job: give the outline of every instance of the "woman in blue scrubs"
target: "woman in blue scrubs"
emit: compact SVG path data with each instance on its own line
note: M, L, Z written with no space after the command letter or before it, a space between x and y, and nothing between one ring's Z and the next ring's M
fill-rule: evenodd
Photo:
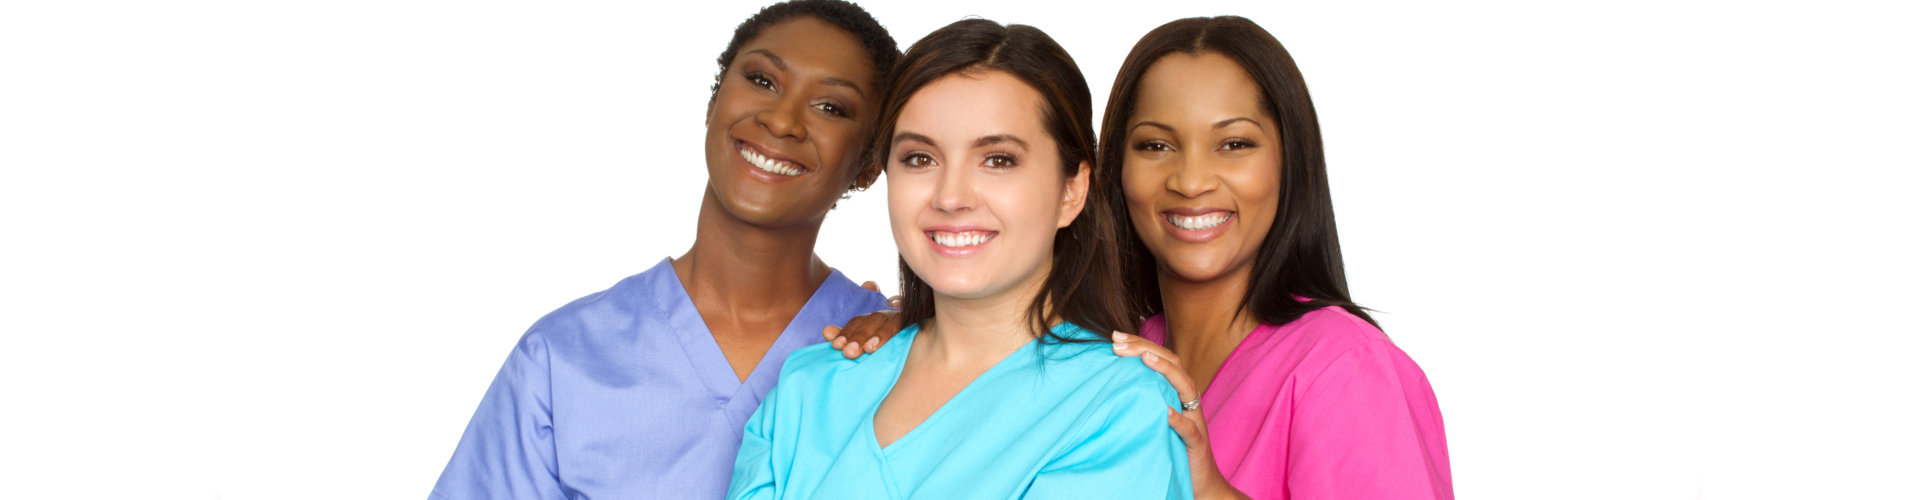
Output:
M1094 148L1089 90L1075 63L1059 45L1035 28L974 19L950 24L914 44L891 75L872 152L886 167L891 228L902 259L903 322L910 325L873 354L851 361L827 344L797 350L786 363L780 382L749 421L734 472L729 498L1191 498L1185 449L1166 421L1176 393L1159 375L1140 363L1119 359L1101 332L1130 329L1112 241L1115 221L1102 207L1102 194L1088 189Z
M879 81L900 54L888 32L857 6L838 0L797 0L768 7L740 25L723 54L706 118L705 162L709 178L691 251L547 314L524 335L489 388L430 497L435 499L718 498L725 492L744 424L779 375L782 360L793 350L818 341L821 327L887 307L883 296L857 286L811 253L821 225L832 205L848 191L872 184L880 170L860 160L878 113Z

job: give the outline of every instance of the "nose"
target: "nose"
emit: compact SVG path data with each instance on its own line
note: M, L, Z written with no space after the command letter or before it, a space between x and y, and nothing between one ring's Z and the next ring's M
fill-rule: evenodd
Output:
M1188 198L1195 198L1219 188L1220 180L1217 170L1219 167L1205 151L1184 153L1177 159L1179 163L1168 177L1165 188Z
M806 107L805 101L790 93L783 96L771 106L756 113L756 120L771 134L776 137L788 138L797 141L804 141L807 137L807 131L803 118Z
M958 168L948 167L941 170L936 179L931 204L934 209L944 212L953 213L968 211L972 209L978 201L974 190L973 169L962 167Z

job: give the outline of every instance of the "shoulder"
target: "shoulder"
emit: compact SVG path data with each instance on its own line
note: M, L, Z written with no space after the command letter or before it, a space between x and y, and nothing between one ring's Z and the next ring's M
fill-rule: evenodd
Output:
M835 268L821 286L814 300L824 300L838 323L853 317L887 309L889 305L886 296L878 292L862 288Z
M642 323L662 320L673 305L664 302L676 298L670 291L679 286L677 277L671 271L670 260L664 258L660 263L645 271L622 279L606 289L589 294L569 302L538 319L523 336L522 344L537 341L565 344L590 343L602 337L630 335L644 327Z
M1064 323L1054 331L1059 336L1088 341L1045 345L1044 356L1045 370L1063 370L1069 372L1067 376L1082 377L1102 393L1101 404L1161 405L1161 400L1177 401L1177 395L1165 378L1145 365L1139 357L1122 357L1115 354L1111 344L1097 335L1069 323Z
M899 363L913 336L919 330L919 325L910 325L901 330L890 340L874 353L864 355L856 359L847 359L840 350L833 348L830 343L820 343L794 350L784 361L775 390L779 390L784 386L793 387L823 384L842 372L869 365L875 366Z
M1392 380L1402 380L1425 385L1425 375L1415 362L1377 327L1339 307L1327 307L1309 313L1294 321L1278 327L1275 337L1286 337L1303 352L1301 367L1310 388L1318 381L1353 378Z
M1340 307L1330 306L1309 312L1290 322L1281 325L1263 324L1258 328L1264 331L1263 340L1284 340L1289 344L1323 355L1336 355L1361 346L1381 344L1392 346L1391 341L1380 329Z

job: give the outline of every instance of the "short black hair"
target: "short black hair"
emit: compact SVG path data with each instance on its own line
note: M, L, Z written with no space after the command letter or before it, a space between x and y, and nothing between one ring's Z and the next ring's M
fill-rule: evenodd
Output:
M865 10L854 3L841 0L790 0L765 7L737 27L732 38L717 60L719 67L711 90L710 101L717 97L717 91L727 71L743 44L757 36L768 27L801 16L812 16L850 33L867 52L874 69L873 87L877 89L880 79L885 77L901 54L897 44L888 31Z

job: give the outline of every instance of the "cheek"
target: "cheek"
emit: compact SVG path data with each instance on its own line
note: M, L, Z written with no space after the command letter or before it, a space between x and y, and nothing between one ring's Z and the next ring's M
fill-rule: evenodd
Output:
M1268 164L1240 170L1228 180L1228 184L1243 205L1243 211L1252 211L1255 217L1269 222L1277 216L1280 193L1280 174L1278 165Z
M1144 232L1147 228L1152 226L1151 221L1153 209L1154 197L1159 190L1155 188L1163 183L1148 169L1144 168L1123 166L1121 175L1122 193L1136 229Z
M892 231L896 238L896 245L903 246L908 245L912 239L903 237L907 234L917 232L917 226L913 223L919 208L928 205L927 194L929 187L923 180L890 173L885 175L887 194L888 215Z
M1058 223L1064 208L1061 203L1064 196L1062 179L1036 176L1020 176L1016 178L1007 178L986 187L979 195L985 206L1000 222L1010 228L1018 227L1023 239L1040 240L1035 243L1037 248L1043 241L1050 250L1051 238L1059 228ZM1056 171L1050 170L1044 173L1051 174Z
M817 124L814 140L821 165L834 169L839 176L851 178L857 168L860 133L858 126L843 123Z

